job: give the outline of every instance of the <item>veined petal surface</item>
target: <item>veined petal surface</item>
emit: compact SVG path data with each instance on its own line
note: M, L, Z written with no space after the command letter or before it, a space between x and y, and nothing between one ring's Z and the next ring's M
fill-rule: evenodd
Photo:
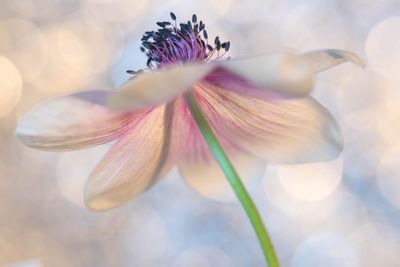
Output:
M105 91L88 91L65 96L51 98L39 104L21 118L16 129L16 133L19 139L26 145L38 149L55 151L74 150L106 143L114 139L119 135L126 130L127 125L138 116L138 113L128 113L114 112L101 105L109 98L109 93Z
M360 66L364 66L363 60L356 54L348 51L336 49L326 49L324 50L320 50L312 51L302 54L302 58L307 61L311 68L312 72L317 73L331 68L337 65L347 62L352 62Z
M232 81L226 81L223 85L226 90L207 81L198 84L194 87L198 93L203 110L209 110L206 114L214 129L230 142L245 151L273 163L298 163L311 162L331 159L337 157L343 147L343 143L339 128L336 122L329 112L311 97L297 98L289 98L265 95L263 99L254 97L249 94L244 96L234 92L257 90L256 88L243 89L234 87L246 86Z
M86 205L93 210L105 210L116 207L123 204L140 193L148 189L171 169L174 164L180 148L178 142L183 139L179 135L179 131L173 125L174 120L175 104L171 103L166 105L160 106L150 110L135 121L130 127L117 141L92 172L85 186L85 195Z
M149 107L167 102L173 99L187 90L192 88L192 85L204 77L215 68L215 65L209 64L205 64L195 63L197 64L175 65L171 66L158 71L147 72L136 76L127 81L119 90L113 94L108 103L108 106L113 109L119 111L127 111L139 108Z

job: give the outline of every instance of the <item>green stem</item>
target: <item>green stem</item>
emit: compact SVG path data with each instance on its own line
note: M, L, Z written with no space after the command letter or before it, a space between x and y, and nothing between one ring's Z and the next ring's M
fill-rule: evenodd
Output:
M279 264L273 245L266 229L259 213L255 205L243 184L239 176L223 149L217 138L213 132L202 111L197 102L193 91L190 91L184 95L191 113L211 151L221 168L246 212L256 234L269 267L279 267Z

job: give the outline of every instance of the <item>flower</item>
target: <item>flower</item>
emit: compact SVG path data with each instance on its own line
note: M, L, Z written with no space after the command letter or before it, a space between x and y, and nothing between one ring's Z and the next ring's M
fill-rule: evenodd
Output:
M117 140L91 173L85 186L85 198L87 206L94 210L104 210L118 206L151 187L176 164L189 183L195 186L199 178L208 179L217 183L223 178L222 174L208 150L182 96L188 90L192 90L217 136L233 162L239 166L239 173L250 171L252 159L257 158L276 163L297 163L330 159L336 157L343 148L342 138L337 124L331 114L313 98L308 95L312 87L313 74L347 61L363 64L355 54L340 50L322 50L299 55L288 53L265 54L244 58L225 60L221 58L230 49L230 42L221 42L217 36L211 44L203 22L198 22L195 14L188 23L177 25L175 14L171 13L172 22L157 22L160 29L143 34L141 50L148 56L148 70L128 71L133 76L117 91L87 91L50 99L38 105L19 121L16 134L25 145L38 149L54 151L64 151L81 149ZM204 178L205 170L210 176Z

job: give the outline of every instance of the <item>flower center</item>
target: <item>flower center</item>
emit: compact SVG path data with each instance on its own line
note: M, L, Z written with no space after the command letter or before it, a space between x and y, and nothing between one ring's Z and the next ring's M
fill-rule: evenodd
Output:
M205 25L201 20L198 22L196 14L192 16L192 20L184 23L177 24L175 13L169 13L173 22L156 22L160 28L155 31L148 31L141 37L142 43L141 51L145 53L148 58L147 62L147 66L152 69L157 69L167 65L172 64L191 62L205 62L221 58L230 49L230 42L221 42L218 36L214 39L213 45L209 43L208 35L205 29Z

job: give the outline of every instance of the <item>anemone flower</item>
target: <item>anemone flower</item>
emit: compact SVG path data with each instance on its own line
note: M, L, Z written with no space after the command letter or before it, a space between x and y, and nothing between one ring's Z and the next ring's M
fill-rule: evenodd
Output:
M242 58L223 60L224 55L229 51L230 42L221 42L218 36L211 42L203 22L194 15L188 23L177 24L175 15L171 13L171 22L158 22L159 30L146 32L143 36L141 50L148 56L147 69L127 72L133 76L117 91L88 91L50 99L38 105L20 120L16 132L18 137L25 145L38 149L54 151L65 151L85 148L117 140L91 173L85 186L85 199L88 207L95 210L105 210L118 206L151 187L176 164L188 182L201 178L204 169L213 176L204 178L212 182L233 174L226 170L230 165L220 171L221 159L229 158L235 165L242 157L256 158L275 163L299 163L332 159L339 154L343 146L342 138L337 124L331 114L313 98L309 96L313 83L313 74L347 61L362 64L361 60L354 54L346 51L329 49L301 54L285 53L263 54Z

